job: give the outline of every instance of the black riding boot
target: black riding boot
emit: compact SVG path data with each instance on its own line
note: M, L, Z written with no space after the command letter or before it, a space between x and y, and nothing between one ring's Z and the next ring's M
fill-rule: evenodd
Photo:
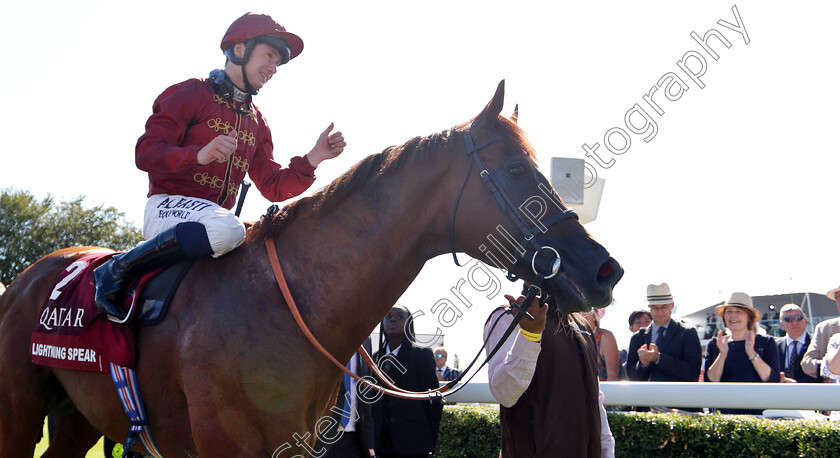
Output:
M96 290L95 301L97 307L107 315L111 321L122 322L126 319L126 315L121 306L126 293L125 289L129 283L145 272L193 257L184 252L178 242L175 226L144 242L127 252L113 256L111 260L95 269L93 275Z

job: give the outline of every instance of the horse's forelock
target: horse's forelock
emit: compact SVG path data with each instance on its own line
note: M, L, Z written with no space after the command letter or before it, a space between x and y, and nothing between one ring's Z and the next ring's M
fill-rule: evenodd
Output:
M498 116L497 121L494 126L494 135L500 134L506 138L509 143L513 145L535 163L537 162L536 152L531 145L523 131L516 122L503 116ZM467 129L475 120L477 116L470 121L459 126L457 128ZM474 138L475 143L480 140Z
M498 119L500 128L504 131L505 137L535 163L537 162L536 152L530 144L524 132L515 121L500 116Z

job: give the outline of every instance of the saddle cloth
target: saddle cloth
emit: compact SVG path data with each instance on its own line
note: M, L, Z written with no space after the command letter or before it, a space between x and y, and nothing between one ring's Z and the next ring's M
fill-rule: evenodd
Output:
M129 368L135 368L136 355L135 326L121 325L108 320L106 315L99 311L94 302L94 283L92 278L93 270L118 253L108 252L97 252L83 257L74 262L60 274L49 296L42 307L37 324L31 338L31 361L36 364L67 369L103 372L109 372L109 363ZM141 277L136 288L132 288L126 298L126 306L130 306L135 299L136 294L158 271L145 274Z

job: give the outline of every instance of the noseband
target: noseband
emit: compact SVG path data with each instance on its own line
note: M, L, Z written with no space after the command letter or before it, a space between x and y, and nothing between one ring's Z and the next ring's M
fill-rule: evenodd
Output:
M450 234L450 246L454 261L457 266L461 266L456 256L455 235L455 216L462 193L469 178L473 163L475 163L483 182L487 187L501 208L517 226L526 245L534 249L531 265L534 275L542 280L552 278L559 272L562 262L561 257L555 248L548 246L541 246L536 240L536 236L543 231L539 227L530 225L519 207L514 204L501 182L486 165L477 152L483 148L497 141L503 141L504 137L496 136L475 145L469 129L465 131L466 154L470 160L467 173L454 202L451 219ZM561 212L554 215L541 222L545 229L569 217L574 217L577 221L578 217L576 212L563 206L559 197L555 195L557 204L562 208ZM536 257L544 250L552 252L555 257L550 272L539 272L536 263ZM525 256L525 251L515 250L519 253L517 258L507 267L508 272L507 277L510 281L514 281L518 278L512 272L513 266Z

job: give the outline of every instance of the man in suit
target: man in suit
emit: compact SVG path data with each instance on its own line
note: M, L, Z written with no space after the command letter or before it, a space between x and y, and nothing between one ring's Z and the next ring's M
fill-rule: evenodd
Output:
M667 282L659 285L650 284L647 289L647 297L653 322L650 326L641 329L631 337L626 366L629 380L644 381L666 381L697 382L701 367L702 351L696 329L682 325L670 318L675 304Z
M442 412L442 402L437 399L430 401L405 399L386 395L379 398L373 405L375 448L378 455L383 458L410 457L420 457L432 455L436 446ZM436 388L440 385L437 379L433 354L430 349L413 345L414 333L413 320L408 309L400 305L394 305L380 324L380 342L379 349L373 359L397 387L417 392Z
M374 438L372 409L370 403L359 397L359 389L362 385L348 375L344 374L335 405L331 410L334 418L340 425L339 430L341 434L333 444L323 444L327 450L323 457L349 458L362 458L376 456ZM348 366L349 370L361 377L370 376L371 370L362 360L359 354L355 352ZM371 341L369 337L363 344L366 351L371 353ZM322 449L315 446L315 450Z
M779 354L779 360L783 370L780 376L780 381L786 383L817 383L821 381L817 378L809 376L802 370L801 363L802 358L811 341L811 337L806 330L808 321L800 307L791 303L783 306L780 311L780 326L786 331L786 336L775 338Z
M461 372L446 365L448 355L444 347L438 347L434 349L434 356L435 360L437 377L439 381L448 381L455 380L460 374Z
M828 345L829 339L836 333L840 332L840 317L824 321L818 324L815 330L813 338L810 343L806 352L801 361L801 367L806 374L812 377L820 378L821 369ZM835 301L840 313L840 286L827 292L826 296ZM829 379L824 379L825 382L829 382Z

